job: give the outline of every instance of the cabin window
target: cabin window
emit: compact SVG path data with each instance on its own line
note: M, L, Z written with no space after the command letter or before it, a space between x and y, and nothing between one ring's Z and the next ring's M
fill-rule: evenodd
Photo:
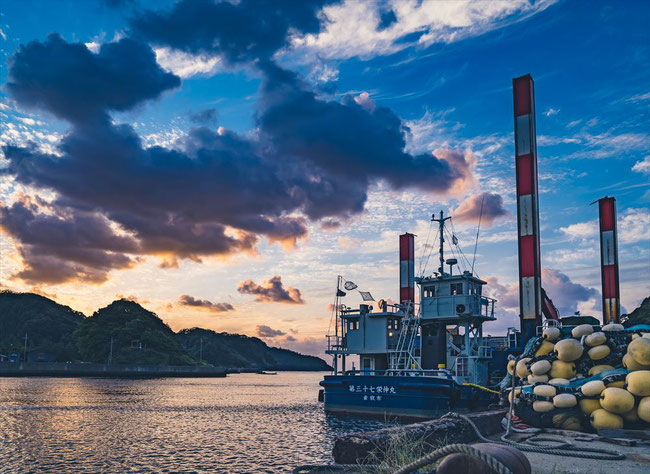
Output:
M436 296L435 293L435 287L424 288L424 297L427 298L431 298Z
M453 283L450 285L450 289L451 295L459 295L463 294L463 283Z
M360 329L359 328L359 320L348 320L348 331L352 331Z

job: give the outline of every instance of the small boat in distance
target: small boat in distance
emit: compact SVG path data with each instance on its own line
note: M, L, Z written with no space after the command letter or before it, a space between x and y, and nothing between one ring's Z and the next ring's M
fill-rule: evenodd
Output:
M487 283L476 276L471 268L453 273L458 259L444 259L444 245L447 236L456 247L459 241L444 225L451 217L445 217L441 211L438 218L434 213L431 220L438 224L439 246L439 269L430 275L414 277L414 234L400 234L400 303L394 305L380 299L377 310L366 301L374 301L369 292L359 291L364 301L358 308L350 308L342 303L347 291L357 290L357 285L339 276L326 353L333 356L333 372L319 383L324 389L324 408L330 413L418 419L430 419L450 411L470 411L486 407L497 400L497 392L488 388L488 364L496 350L484 340L482 326L485 322L494 321L495 300L483 295L483 288ZM346 363L352 356L359 356L359 368L348 368ZM417 301L415 297L415 283L419 289Z

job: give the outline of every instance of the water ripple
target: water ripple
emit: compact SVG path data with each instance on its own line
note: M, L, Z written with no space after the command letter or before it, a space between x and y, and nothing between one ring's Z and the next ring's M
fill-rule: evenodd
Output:
M276 376L240 374L221 379L160 379L138 380L31 378L0 379L0 472L185 472L266 473L289 472L295 465L330 461L333 438L347 432L381 428L385 423L372 420L326 416L316 398L322 373L280 373Z

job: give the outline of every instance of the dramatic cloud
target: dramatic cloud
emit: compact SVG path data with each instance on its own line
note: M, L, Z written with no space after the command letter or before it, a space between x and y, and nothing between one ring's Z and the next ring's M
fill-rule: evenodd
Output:
M598 303L601 294L596 290L574 282L565 274L557 270L542 266L542 286L550 297L562 316L569 316L578 310L579 303L593 300ZM509 315L519 315L519 290L518 283L504 285L499 283L498 279L494 277L486 278L489 297L497 298L497 308Z
M503 199L501 195L494 193L485 192L472 195L462 202L458 206L453 213L455 220L459 222L474 223L478 223L480 218L482 225L490 227L497 218L511 215L503 206Z
M405 134L407 130L401 120L387 107L369 108L362 99L360 106L351 96L344 96L342 103L321 100L302 83L295 73L281 69L269 62L261 66L264 72L258 119L258 126L264 131L281 154L291 156L340 176L348 176L357 183L353 188L359 188L359 183L377 179L385 180L395 188L413 187L428 191L445 191L466 178L471 167L466 156L449 152L439 158L432 154L411 155L405 151ZM312 217L321 217L309 208L305 211ZM350 196L348 191L340 197L349 202Z
M100 283L107 280L109 270L129 268L137 262L127 254L138 253L138 242L128 235L118 235L103 216L87 212L73 211L69 213L64 213L57 209L47 208L44 203L26 202L17 202L9 206L0 206L0 228L20 242L19 249L25 267L15 276L31 283L40 282L54 284L72 280L83 280L95 283Z
M12 96L23 106L45 109L59 117L80 125L89 120L105 119L107 110L125 111L146 100L158 98L162 92L180 86L180 78L162 70L156 62L154 53L147 45L125 38L117 42L102 45L98 53L94 54L83 44L66 42L58 35L52 33L44 43L33 41L21 46L10 61L10 76L7 87Z
M255 296L256 301L268 303L269 302L277 302L291 304L304 304L300 290L290 287L284 287L280 276L276 275L261 285L256 284L253 280L247 280L238 284L237 291L243 294L249 294Z
M231 64L269 58L287 43L289 33L319 33L321 25L317 13L326 4L333 2L329 0L304 0L296 2L291 0L275 0L263 1L243 0L237 3L226 1L202 0L180 0L171 10L164 12L146 11L132 21L132 27L134 32L157 44L163 44L191 54L209 53L221 55Z
M129 268L134 261L130 254L160 256L164 267L178 266L178 258L201 262L201 257L255 251L261 236L290 248L307 235L307 219L324 220L324 228L363 211L370 184L383 180L396 189L417 188L426 191L447 192L472 186L475 160L471 152L444 150L414 155L405 151L406 125L389 109L376 105L368 95L346 96L339 102L320 99L295 73L282 69L266 59L273 49L265 43L264 32L242 30L250 38L222 36L215 38L212 30L202 33L158 38L169 45L196 52L210 47L236 61L257 58L257 65L263 77L256 119L257 134L246 137L221 129L194 128L178 137L171 148L144 145L132 126L112 123L110 112L129 110L179 85L179 78L161 69L150 47L130 38L103 45L94 54L83 44L67 43L54 34L44 43L32 42L20 48L10 61L8 90L20 105L42 109L70 122L72 127L52 152L45 152L33 145L8 145L2 148L8 163L1 173L12 175L19 183L55 191L54 213L71 216L99 215L117 235L128 236L130 247L121 251L91 236L76 249L77 254L88 248L103 258L81 260L60 272L57 281L85 278L103 282L111 269ZM52 253L36 253L40 248L24 245L22 251L28 269L21 277L36 280L47 273L57 273ZM314 5L302 3L300 8L290 8L281 34L274 30L269 34L284 41L288 28L306 31L317 27ZM180 2L172 15L195 15L215 6L228 12L246 7L248 2L220 4L209 2ZM162 17L147 13L137 25L151 34ZM274 3L266 7L272 19L283 4ZM14 229L11 233L20 243L24 235ZM213 113L208 110L200 119L210 119ZM53 226L57 223L48 219L42 226ZM68 217L68 225L74 226L77 219Z
M258 325L256 328L256 336L264 338L274 338L287 335L286 333L280 330L276 330L266 325Z
M234 307L229 303L221 302L223 303L214 303L208 300L197 299L189 295L181 295L179 298L178 303L183 306L195 307L208 310L212 312L225 312L234 310Z
M578 283L574 283L567 275L558 270L542 267L542 285L553 302L563 316L567 316L571 315L578 310L578 303L592 300L599 301L600 297L600 292L594 289L586 287Z

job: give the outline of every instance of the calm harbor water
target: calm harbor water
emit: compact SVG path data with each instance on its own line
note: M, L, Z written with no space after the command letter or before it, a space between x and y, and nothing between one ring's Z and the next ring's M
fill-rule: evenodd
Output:
M288 472L297 465L332 461L331 452L334 436L348 432L376 429L386 426L382 421L326 416L316 396L323 373L282 372L277 375L239 374L217 379L159 379L137 380L115 379L0 378L0 472L42 472L46 471L91 472Z

